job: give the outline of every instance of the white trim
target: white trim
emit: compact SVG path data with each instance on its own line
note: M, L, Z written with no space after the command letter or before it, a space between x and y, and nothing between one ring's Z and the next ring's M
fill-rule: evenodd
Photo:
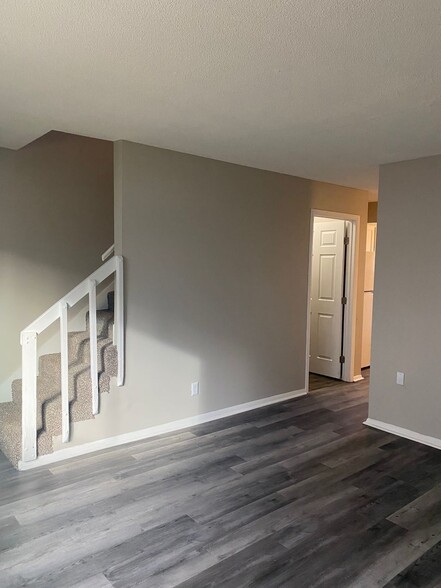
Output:
M306 350L305 375L305 390L309 391L310 333L311 291L312 257L314 217L321 217L345 220L351 222L351 234L348 254L347 275L346 281L348 296L347 313L349 320L345 320L344 345L344 355L350 359L343 366L343 371L342 376L343 381L354 382L356 312L358 268L359 242L360 226L360 216L337 212L315 209L311 209L310 226L308 278L307 303Z
M98 374L97 359L98 361L97 338L97 319L96 296L96 288L97 284L96 280L89 280L89 319L90 363L91 388L92 396L92 414L97 415L99 411L99 395Z
M307 395L306 389L301 389L268 397L202 414L128 433L123 434L92 442L59 450L53 453L41 456L33 461L27 462L19 461L18 470L27 470L61 461L67 459L141 440L167 433L176 431L252 410Z
M346 309L347 314L344 324L343 354L351 360L343 364L342 379L349 382L354 380L355 360L356 322L357 312L356 306L357 300L358 257L359 229L360 217L356 220L347 218L350 227L349 234L350 241L348 249L348 255L346 269L346 290L348 293L348 299Z
M21 335L23 373L22 378L22 405L26 406L26 410L22 410L22 459L25 461L31 461L36 459L37 453L37 379L38 369L37 346L37 332L22 332Z
M312 264L313 237L314 225L314 211L311 209L310 224L310 235L308 253L308 272L307 295L307 310L306 333L306 347L305 370L305 390L309 391L309 376L310 354L310 340L311 318L311 286Z
M357 382L364 380L364 377L360 374L361 375L357 375L353 377L353 381L354 383Z
M363 424L368 426L374 428L408 439L437 449L441 449L441 439L429 436L407 429L394 425L370 418L368 418Z
M68 339L68 321L67 317L68 309L68 304L62 301L59 303L60 307L60 337L61 359L61 394L62 428L62 442L65 443L69 441L70 433L70 422L69 399L69 374ZM22 406L22 410L25 411L25 406Z
M115 247L115 246L113 243L102 255L101 257L103 262L111 256L114 255Z
M118 367L117 378L117 386L121 386L124 384L125 372L125 350L124 345L125 341L124 328L124 287L123 264L123 258L117 255L114 259L116 263L115 269L116 273L115 278L115 293L114 326L115 328L114 333L118 354L117 363Z

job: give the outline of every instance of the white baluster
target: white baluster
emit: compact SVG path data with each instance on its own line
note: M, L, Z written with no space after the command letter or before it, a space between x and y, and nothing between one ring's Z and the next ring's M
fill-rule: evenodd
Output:
M62 415L62 442L64 443L69 441L70 430L69 407L69 393L68 348L67 312L68 308L67 302L60 302L60 332L61 354L61 393Z
M89 323L90 345L90 364L92 388L92 411L95 416L99 411L99 398L98 377L97 354L97 324L96 301L96 288L97 284L96 280L89 280Z
M125 361L124 357L125 353L124 346L124 288L123 263L123 260L121 256L115 257L116 263L115 296L115 319L116 343L118 355L118 365L117 386L122 386L124 382L124 371Z
M22 354L22 461L31 461L36 459L37 455L37 332L22 332L21 336Z

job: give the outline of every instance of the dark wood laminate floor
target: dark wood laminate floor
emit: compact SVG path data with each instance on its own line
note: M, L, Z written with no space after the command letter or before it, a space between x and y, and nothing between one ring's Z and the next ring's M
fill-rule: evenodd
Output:
M305 397L161 437L33 471L18 473L0 458L0 587L31 586L70 588L139 587L291 587L441 587L441 452L362 426L367 413L368 378L355 385L311 377L313 392Z

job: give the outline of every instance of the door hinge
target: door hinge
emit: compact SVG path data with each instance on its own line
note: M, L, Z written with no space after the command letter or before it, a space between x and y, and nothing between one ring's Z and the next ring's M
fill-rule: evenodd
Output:
M341 355L343 356L340 356L339 360L340 364L344 364L345 362L345 356Z
M345 237L344 238L344 245L348 245L349 243L349 237L347 236Z
M345 296L344 295L341 299L341 303L342 305L346 305L347 303L347 297Z

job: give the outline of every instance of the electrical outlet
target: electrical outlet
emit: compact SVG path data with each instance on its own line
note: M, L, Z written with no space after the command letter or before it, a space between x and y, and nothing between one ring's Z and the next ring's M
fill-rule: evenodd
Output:
M396 380L396 384L399 385L404 386L405 374L402 372L397 372Z
M198 382L193 382L191 385L191 396L199 395L199 382L197 381Z

